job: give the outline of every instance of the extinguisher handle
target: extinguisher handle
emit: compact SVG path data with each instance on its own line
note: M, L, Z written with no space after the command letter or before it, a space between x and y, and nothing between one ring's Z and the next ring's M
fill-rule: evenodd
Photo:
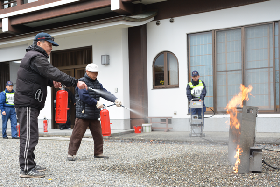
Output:
M61 83L61 87L60 90L65 90L66 86L65 85Z
M66 108L66 110L70 110L70 108Z

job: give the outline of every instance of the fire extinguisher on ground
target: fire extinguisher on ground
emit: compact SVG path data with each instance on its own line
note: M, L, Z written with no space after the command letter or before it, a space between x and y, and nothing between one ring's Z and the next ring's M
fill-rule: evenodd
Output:
M46 117L44 117L43 124L43 126L44 132L48 132L48 119L47 121Z
M62 90L57 91L56 96L56 118L55 116L56 123L66 123L67 119L67 110L69 110L68 105L68 93L65 89L63 85L61 89Z
M113 124L111 123L110 122L109 111L105 108L105 104L104 106L104 109L100 111L100 118L101 122L102 134L104 136L111 136L111 128L110 124Z
M18 122L16 127L17 129L18 137L20 137L20 124Z

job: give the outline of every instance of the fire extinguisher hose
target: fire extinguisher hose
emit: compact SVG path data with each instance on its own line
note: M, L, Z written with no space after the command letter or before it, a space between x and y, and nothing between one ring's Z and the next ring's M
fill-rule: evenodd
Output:
M109 107L116 105L117 104L114 104L106 106L106 108ZM122 105L119 105L122 107L126 109L130 110L130 109ZM105 106L105 105L104 104L104 106Z
M92 90L96 92L97 90L90 87L88 87L90 90ZM126 109L130 110L129 108L125 107L126 106L120 105L122 107ZM109 105L109 106L106 106L106 109L107 107L110 107L116 104ZM105 106L105 105L104 105Z

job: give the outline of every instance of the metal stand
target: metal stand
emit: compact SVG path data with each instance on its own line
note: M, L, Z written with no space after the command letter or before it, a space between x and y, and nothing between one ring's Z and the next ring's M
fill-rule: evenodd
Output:
M189 107L191 116L190 121L190 132L189 136L192 137L205 137L205 134L203 133L204 123L204 116L203 105L203 101L192 101L194 100L190 101ZM200 108L202 112L200 113L203 113L199 115L197 114L192 115L191 109L195 109L194 108L198 109Z

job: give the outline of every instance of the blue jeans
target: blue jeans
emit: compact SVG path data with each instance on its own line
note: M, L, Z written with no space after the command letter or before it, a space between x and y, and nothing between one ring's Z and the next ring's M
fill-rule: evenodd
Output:
M7 126L7 122L9 118L11 122L11 131L12 137L17 137L18 135L16 125L17 127L17 121L15 108L13 107L5 107L5 109L6 115L2 115L2 138L7 137L7 132L6 134ZM1 112L2 114L2 111Z

